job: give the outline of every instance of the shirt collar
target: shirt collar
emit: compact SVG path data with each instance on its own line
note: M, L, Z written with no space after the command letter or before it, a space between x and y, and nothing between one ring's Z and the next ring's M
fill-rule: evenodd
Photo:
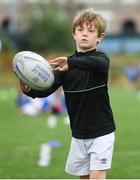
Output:
M78 56L89 55L96 52L96 49L94 49L84 52L77 52L77 50L75 51L75 55Z

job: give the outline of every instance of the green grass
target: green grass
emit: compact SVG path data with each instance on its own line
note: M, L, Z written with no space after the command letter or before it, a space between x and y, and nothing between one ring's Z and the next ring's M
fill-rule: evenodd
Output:
M46 124L47 114L45 113L36 117L29 117L20 115L15 105L16 91L12 88L7 89L1 89L0 92L0 178L14 178L14 179L18 178L22 179L23 178L54 179L58 178L61 179L76 178L69 175L64 172L65 162L66 161L69 148L69 145L71 136L69 127L63 123L62 117L58 117L58 126L54 129L49 129ZM130 179L140 178L140 168L139 164L140 158L140 146L139 139L140 133L139 129L140 125L140 100L137 99L135 92L123 90L122 88L116 87L112 87L110 90L110 95L111 103L117 127L115 148L113 160L112 169L108 173L108 178L113 179L125 179L132 178ZM39 156L40 145L54 139L59 140L63 145L59 148L54 148L52 152L52 158L49 167L39 167L37 163Z

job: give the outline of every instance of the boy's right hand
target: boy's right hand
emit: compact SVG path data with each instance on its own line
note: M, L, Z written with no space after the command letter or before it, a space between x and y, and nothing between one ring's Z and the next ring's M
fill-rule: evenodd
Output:
M19 82L20 88L23 93L28 93L30 90L30 88L25 84L21 81L19 79Z

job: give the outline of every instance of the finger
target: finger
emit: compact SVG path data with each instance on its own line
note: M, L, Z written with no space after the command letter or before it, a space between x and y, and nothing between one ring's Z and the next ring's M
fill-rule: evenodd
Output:
M58 57L53 60L66 60L66 57Z
M61 71L65 71L68 70L64 67L60 67L60 66L56 68L54 69L56 70Z
M59 62L61 60L59 59L54 59L49 62L52 63Z
M50 61L50 64L57 64L55 65L62 63L64 61L62 60L54 60Z
M57 62L53 61L55 62L50 62L50 65L59 65L60 62Z
M29 92L30 88L24 83L20 80L19 79L20 89L24 92Z
M51 60L50 63L58 62L62 62L67 61L67 58L65 57L58 57L58 58Z
M50 63L51 67L54 69L58 67L59 65L59 63Z
M57 71L58 70L59 72L60 68L61 67L55 67L53 70Z
M59 71L64 71L66 70L62 67L60 67Z
M24 87L25 85L20 79L19 82L20 87Z

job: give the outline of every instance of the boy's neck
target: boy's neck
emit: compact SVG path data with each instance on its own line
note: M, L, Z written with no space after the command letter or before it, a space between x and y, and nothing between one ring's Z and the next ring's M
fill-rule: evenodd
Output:
M83 49L77 48L77 52L84 52L82 53L86 52L96 49L96 47L94 47L90 49Z

